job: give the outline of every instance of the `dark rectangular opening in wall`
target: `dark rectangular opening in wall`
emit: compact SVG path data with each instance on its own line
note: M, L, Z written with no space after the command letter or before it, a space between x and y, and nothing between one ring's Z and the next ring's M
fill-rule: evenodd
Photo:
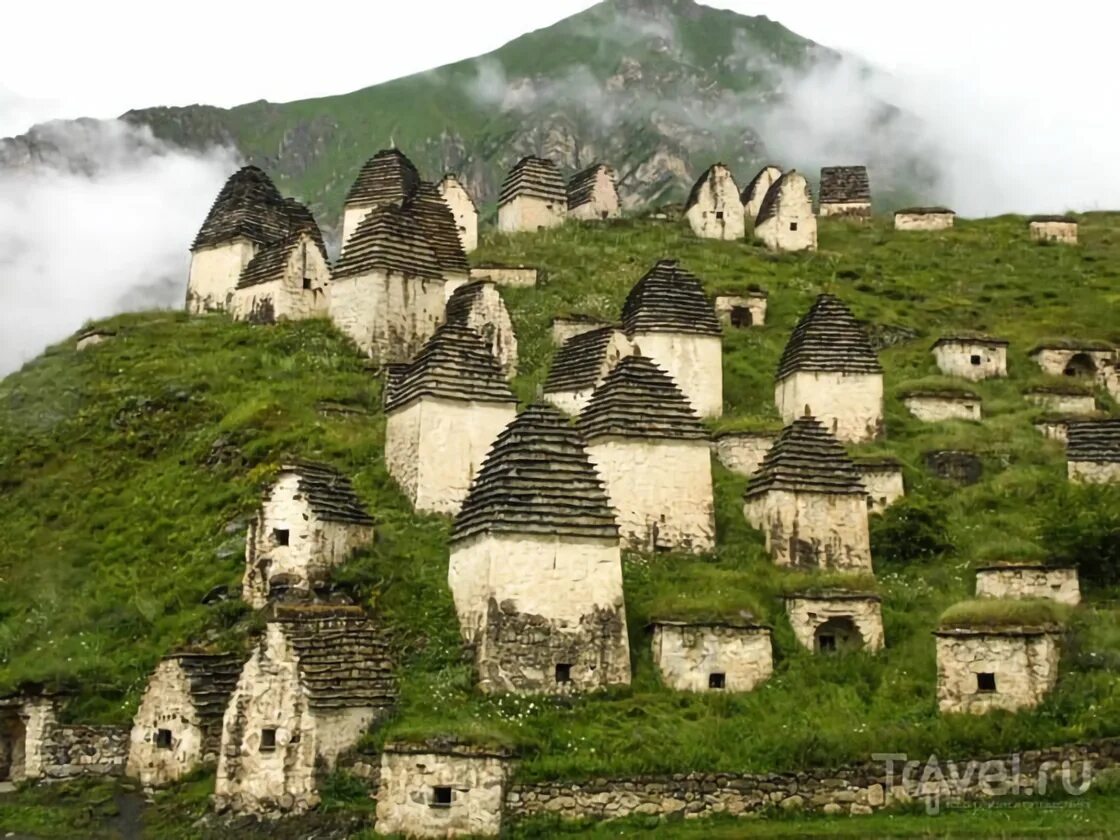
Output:
M719 220L723 220L724 218L724 212L722 211L716 211L716 219Z
M605 220L609 218L609 211L600 211L601 213L601 219Z
M155 746L160 749L171 749L172 745L172 734L170 730L166 729L157 729L155 740Z
M996 691L996 678L994 673L977 673L977 691L981 693L990 693Z
M276 749L276 728L265 728L261 730L260 751L271 751Z
M432 795L430 805L433 808L451 808L453 795L451 786L434 786L432 790Z
M973 354L970 358L971 365L975 366L979 366L982 360L980 355Z
M790 231L795 233L798 229L798 223L796 222L791 222L790 225Z
M709 678L708 685L710 689L720 690L726 688L726 678L724 673L720 673L710 673Z
M819 650L822 652L834 652L836 649L836 637L832 635L823 634L818 636Z
M287 529L273 529L273 535L274 541L277 546L288 546L290 542L290 531Z
M563 663L555 665L555 679L558 684L565 684L571 682L571 664Z
M312 281L310 277L304 276L302 282L302 286L304 290L311 290L312 286Z

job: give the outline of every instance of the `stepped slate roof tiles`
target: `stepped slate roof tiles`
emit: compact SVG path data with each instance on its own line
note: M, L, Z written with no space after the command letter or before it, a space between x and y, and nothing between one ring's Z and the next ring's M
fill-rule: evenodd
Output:
M605 354L617 329L613 326L605 326L570 337L557 352L554 357L546 380L543 386L544 393L551 393L583 390L594 386L602 369Z
M748 499L773 490L835 494L866 495L860 472L837 439L814 417L804 416L796 420L783 430L765 456L759 468L749 480L745 494Z
M308 233L319 248L324 258L327 259L327 253L324 239L320 228L309 208L294 198L285 198L284 202L289 220L289 229L292 234L304 231Z
M297 232L261 248L242 271L235 288L243 289L282 279L292 253L304 241L305 231Z
M279 476L291 472L299 477L298 489L301 494L307 501L311 509L320 519L348 524L371 526L375 523L366 511L354 490L349 478L332 467L323 464L301 461L283 465L278 472Z
M783 352L779 365L776 378L780 380L798 371L809 371L855 373L882 373L882 368L866 334L843 302L831 294L820 294L809 310L798 322Z
M1120 463L1120 417L1100 420L1088 420L1069 424L1068 432L1067 459L1070 461L1106 463Z
M438 257L426 238L415 215L392 205L373 210L361 222L351 236L342 255L336 264L333 277L339 279L376 270L391 271L426 279L442 279L443 275Z
M870 202L871 196L868 174L865 166L844 166L822 167L820 175L820 204L830 204L863 203Z
M396 694L387 642L384 634L356 607L329 607L281 607L275 614L297 655L299 672L311 708L321 710L390 705Z
M364 164L345 198L345 206L385 204L390 203L400 205L418 190L421 180L418 171L411 161L398 149L389 149L380 151Z
M451 540L459 540L483 532L496 532L594 538L618 541L618 527L603 484L586 452L583 437L558 409L546 404L534 404L519 415L498 437L483 464L454 523Z
M705 295L699 279L679 266L678 260L660 260L631 290L624 304L622 315L623 328L629 336L637 332L669 332L720 336L721 326L713 305Z
M591 202L595 197L595 189L599 170L605 170L613 185L615 181L615 174L612 168L602 163L596 163L573 176L567 185L567 195L568 209L572 210Z
M498 202L500 206L520 195L567 204L567 191L565 183L557 167L551 160L531 156L527 156L518 161L508 174L501 187Z
M485 292L486 288L495 285L492 281L485 279L471 281L458 287L448 300L445 311L445 322L466 325L471 313L471 309L480 296Z
M707 440L707 432L688 400L669 375L649 358L635 355L623 358L595 391L579 418L578 425L587 440L606 435L626 437Z
M389 375L385 393L385 411L391 411L424 396L464 401L516 403L516 399L509 388L502 371L487 345L479 334L463 325L449 322L439 327L417 356L407 365L393 367Z
M242 657L235 654L184 653L172 654L165 658L176 661L187 677L190 696L202 725L220 725L230 696L236 686L242 667Z
M444 271L469 274L470 267L458 233L458 228L453 214L435 185L422 182L404 206L405 211L415 218L418 229L434 253L440 268Z
M271 243L288 235L292 229L291 209L266 173L256 166L246 166L231 176L222 187L192 245L191 250L223 244L240 236L262 245Z
M993 347L1007 347L1011 343L1007 340L980 333L961 332L942 336L936 340L930 349L949 344L972 344Z
M759 225L776 215L782 190L796 178L801 180L804 188L804 199L811 209L812 197L808 184L796 170L790 170L774 181L764 197L755 224Z

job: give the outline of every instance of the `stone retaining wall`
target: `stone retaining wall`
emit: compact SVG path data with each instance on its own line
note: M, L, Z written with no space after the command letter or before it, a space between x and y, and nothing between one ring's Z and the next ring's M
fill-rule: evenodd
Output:
M42 777L49 779L65 779L86 775L123 775L130 744L130 726L104 726L60 725L50 729L42 749Z

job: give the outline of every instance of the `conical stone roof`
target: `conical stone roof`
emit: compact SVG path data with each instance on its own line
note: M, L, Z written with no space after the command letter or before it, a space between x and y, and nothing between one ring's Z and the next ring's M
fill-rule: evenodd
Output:
M414 194L419 187L421 179L418 171L411 161L398 149L388 149L380 151L364 164L345 198L345 206L360 206L390 204L400 205Z
M748 481L745 498L749 499L773 490L844 495L866 495L860 472L837 439L815 417L805 416L794 421L783 430L765 456L759 468Z
M391 271L427 279L442 279L443 275L438 258L424 235L415 216L397 207L389 205L375 209L364 218L349 239L335 267L333 278L339 279L376 270Z
M292 226L287 205L272 181L264 171L254 166L246 166L231 176L222 187L192 245L191 250L223 244L239 237L264 245L274 242L287 236Z
M550 367L548 376L543 386L543 393L552 393L585 390L594 387L602 370L604 359L612 338L618 330L612 326L606 326L573 336L567 340L557 352Z
M518 196L527 196L560 203L566 206L567 192L564 180L554 162L550 160L531 156L527 156L518 161L508 174L501 187L498 202L499 206L508 202Z
M481 336L462 324L446 323L439 327L417 356L407 365L392 367L385 393L385 411L393 411L425 395L452 400L515 404L517 400L509 388L502 371Z
M435 185L423 181L404 206L405 211L414 217L421 233L435 255L442 271L469 275L470 267L458 233L458 228L453 214Z
M618 540L618 527L603 484L586 452L583 438L558 409L546 404L534 404L521 413L498 437L483 464L454 523L452 541L487 532Z
M631 290L623 307L622 318L623 327L629 336L637 332L668 332L720 336L721 327L713 305L705 295L699 279L680 267L678 260L665 259L659 261Z
M688 400L668 374L647 357L634 355L623 358L594 392L588 404L579 417L578 425L587 441L602 436L695 440L707 440L707 432Z
M595 198L595 189L598 179L598 175L601 170L605 171L612 184L615 184L615 174L609 166L601 163L596 163L573 176L567 185L567 193L568 209L572 210L589 203Z
M882 373L882 368L868 338L846 305L838 298L830 294L821 294L796 326L785 348L778 367L776 378L780 380L798 371L838 372L845 373Z
M1090 420L1069 424L1068 431L1067 460L1071 461L1105 463L1120 463L1120 419Z

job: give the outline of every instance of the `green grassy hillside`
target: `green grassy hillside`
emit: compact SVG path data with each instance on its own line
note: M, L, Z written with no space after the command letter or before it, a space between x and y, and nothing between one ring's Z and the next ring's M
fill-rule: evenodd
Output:
M884 219L863 225L823 220L818 254L774 256L751 244L699 241L678 224L636 220L510 237L489 234L474 259L540 264L543 282L535 289L504 290L521 344L517 393L524 402L535 397L553 352L547 328L552 315L575 311L614 317L631 285L660 257L676 256L716 294L759 284L771 293L767 326L724 336L725 427L775 422L771 376L794 322L820 290L838 293L867 322L912 330L916 337L881 352L887 383L887 438L852 452L894 455L904 463L910 500L873 522L873 549L888 646L882 654L815 657L797 648L777 596L807 581L775 569L740 513L744 480L715 465L719 550L709 557L627 555L625 581L634 675L631 688L589 698L485 698L474 694L446 580L448 520L414 515L384 470L380 384L348 342L324 321L255 328L217 316L189 319L181 313L144 313L111 319L117 338L80 353L65 341L0 385L0 689L35 680L73 688L68 714L84 720L127 722L157 658L185 642L237 648L260 623L236 602L213 598L214 587L234 587L241 577L244 527L271 468L290 455L327 460L347 471L379 524L376 544L342 569L337 579L392 627L401 664L401 704L395 719L367 740L453 731L512 742L525 752L518 774L526 779L656 771L785 769L866 759L871 752L970 754L1120 734L1120 615L1114 587L1086 587L1087 601L1071 617L1059 688L1036 711L961 719L937 716L933 631L943 610L972 594L974 567L999 559L1092 560L1080 547L1120 542L1120 490L1069 488L1062 449L1036 432L1022 389L1044 381L1026 355L1038 338L1064 336L1120 341L1120 214L1082 216L1080 247L1031 244L1022 217L963 222L946 234L895 233ZM704 613L748 609L774 625L776 675L760 689L742 696L683 696L662 689L651 664L646 624L652 613L669 609ZM1010 339L1010 378L968 386L984 397L983 423L920 424L903 410L897 392L936 373L929 347L939 333L980 329ZM935 478L922 465L926 450L976 450L985 465L981 481L964 489ZM931 530L936 538L925 557L918 537ZM350 405L347 413L324 409L323 403ZM1102 392L1101 408L1117 409Z

